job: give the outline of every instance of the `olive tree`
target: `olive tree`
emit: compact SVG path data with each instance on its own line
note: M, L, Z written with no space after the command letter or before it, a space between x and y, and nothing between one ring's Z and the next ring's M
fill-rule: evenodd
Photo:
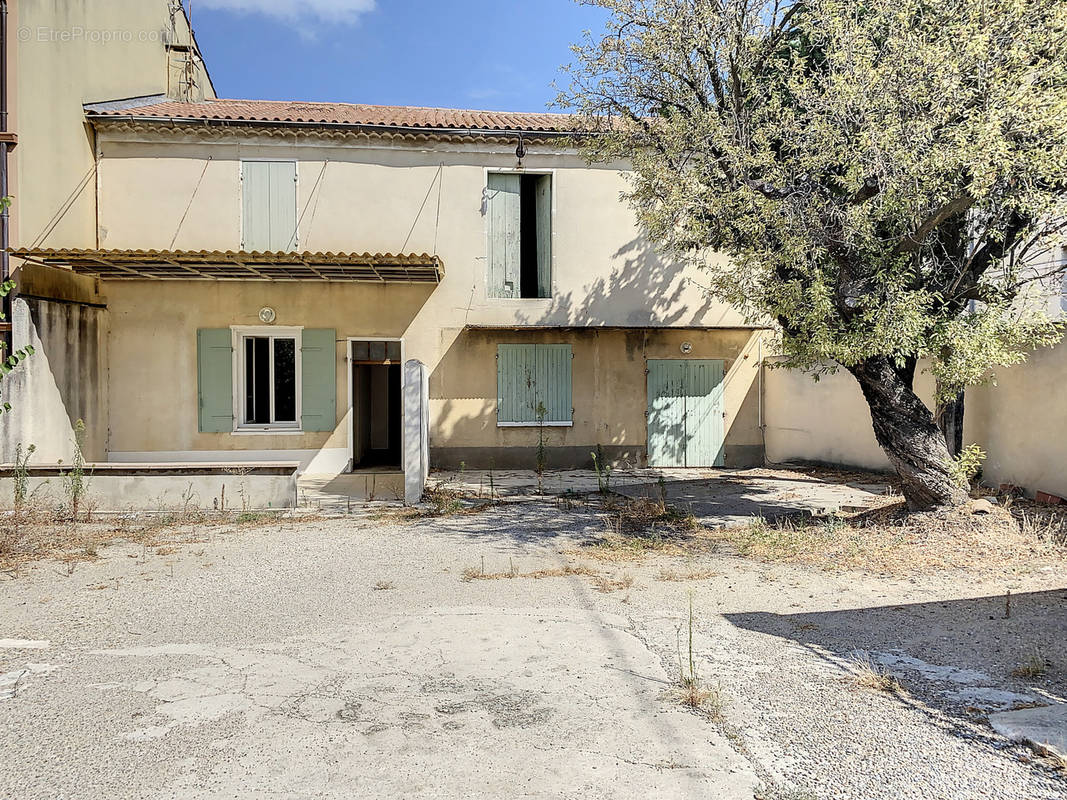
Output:
M559 104L574 109L596 135L578 137L590 160L627 159L633 168L629 199L651 238L672 254L701 263L709 290L753 319L777 323L786 365L815 372L843 368L856 378L869 406L876 438L902 480L905 497L913 509L955 504L967 498L933 414L913 390L917 369L930 369L944 403L989 376L992 367L1020 362L1033 347L1055 343L1060 332L1030 296L1065 269L1049 256L1062 234L1067 163L1067 2L1052 0L581 0L609 12L606 33L579 42Z

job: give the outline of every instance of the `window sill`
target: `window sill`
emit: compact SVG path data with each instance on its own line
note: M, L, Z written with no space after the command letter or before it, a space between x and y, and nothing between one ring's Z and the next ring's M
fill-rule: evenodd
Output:
M536 422L501 422L497 421L497 427L529 427L534 428L541 427L542 423ZM547 422L543 422L543 427L573 427L573 421L563 422Z
M232 431L232 435L259 435L264 436L287 435L303 435L304 430L296 428L240 428Z

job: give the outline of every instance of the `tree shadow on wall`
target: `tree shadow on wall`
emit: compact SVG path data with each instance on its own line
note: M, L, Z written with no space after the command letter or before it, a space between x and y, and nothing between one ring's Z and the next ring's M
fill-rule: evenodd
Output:
M639 235L621 247L612 256L612 271L575 291L554 294L547 310L537 314L520 312L517 316L518 325L531 325L596 327L601 326L642 327L687 326L716 326L724 323L731 312L724 306L712 313L716 303L693 282L700 277L696 267L665 259L645 237ZM699 305L691 307L684 302L688 287L691 295L699 297Z

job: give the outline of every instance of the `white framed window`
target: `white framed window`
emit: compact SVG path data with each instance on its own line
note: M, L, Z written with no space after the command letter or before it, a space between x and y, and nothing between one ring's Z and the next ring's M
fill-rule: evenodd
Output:
M302 366L301 362L302 328L286 327L233 327L234 377L234 418L236 431L299 431L301 427L301 406Z

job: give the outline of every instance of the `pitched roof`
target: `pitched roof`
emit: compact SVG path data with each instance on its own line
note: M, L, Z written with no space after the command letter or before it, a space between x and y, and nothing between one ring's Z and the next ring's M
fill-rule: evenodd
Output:
M136 107L108 108L108 103L85 107L91 120L111 117L132 118L139 120L194 120L317 125L343 125L414 129L541 132L545 133L566 132L574 127L575 117L565 114L485 111L474 110L314 102L239 100L212 100L200 102L165 101Z

